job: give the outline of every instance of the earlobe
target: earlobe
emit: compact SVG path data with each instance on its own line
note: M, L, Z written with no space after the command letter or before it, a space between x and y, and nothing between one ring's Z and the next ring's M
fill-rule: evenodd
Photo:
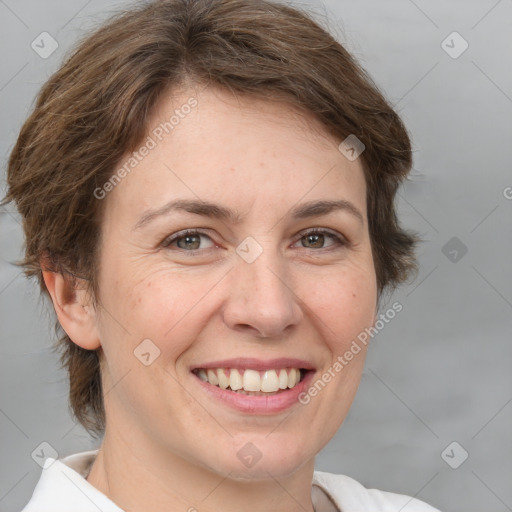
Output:
M52 299L53 305L60 324L73 342L79 346L87 350L95 350L101 346L96 325L96 312L90 300L90 296L85 287L81 288L77 286L79 279L73 279L60 273L49 270L42 270L44 281Z

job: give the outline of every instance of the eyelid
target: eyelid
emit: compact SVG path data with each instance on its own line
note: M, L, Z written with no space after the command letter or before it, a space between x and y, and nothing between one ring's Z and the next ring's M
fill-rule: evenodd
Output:
M330 234L334 236L337 236L341 238L344 238L342 234L334 230L328 228L320 227L314 227L312 228L308 228L298 233L302 236L312 233L323 233Z
M214 245L218 245L216 243L210 235L208 230L205 228L189 228L177 232L170 235L165 238L159 245L164 248L169 247L171 243L173 243L178 240L189 235L196 236L203 236L209 238ZM200 251L205 249L196 249L188 251L182 250L182 252L193 253ZM206 249L210 249L210 247Z
M350 242L344 235L336 231L332 230L328 228L318 227L308 228L300 232L297 242L302 238L311 234L325 234L329 236L335 240L335 245L344 246L349 246ZM314 251L317 252L324 250L328 250L330 246L329 247L318 249ZM308 248L303 247L304 250Z
M294 245L304 237L313 234L329 235L334 241L330 246L318 249L313 249L313 252L319 252L329 250L330 247L334 246L349 247L351 243L345 236L338 232L328 228L318 227L312 227L298 232L296 241L291 245ZM218 247L218 245L210 234L210 230L206 228L188 228L169 235L159 245L164 248L168 248L171 244L180 239L189 235L194 236L203 236L209 238L214 245ZM178 251L190 254L195 254L213 248L212 246L204 249L200 249L186 250L177 248ZM308 249L307 247L303 247L300 249Z

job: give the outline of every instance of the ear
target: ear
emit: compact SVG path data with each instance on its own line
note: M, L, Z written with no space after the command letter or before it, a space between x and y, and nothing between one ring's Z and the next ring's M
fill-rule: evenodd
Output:
M79 287L82 280L53 271L47 270L42 266L42 272L45 284L51 296L54 308L60 324L71 340L77 345L88 350L95 350L101 346L96 324L96 312L94 308L89 294L84 287Z

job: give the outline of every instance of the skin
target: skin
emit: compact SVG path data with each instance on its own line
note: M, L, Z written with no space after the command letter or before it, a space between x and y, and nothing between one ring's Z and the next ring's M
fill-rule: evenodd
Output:
M375 323L377 291L366 213L366 187L360 159L351 162L338 151L340 141L329 135L317 121L286 103L236 97L227 92L209 88L185 90L163 98L148 126L153 127L166 120L193 95L199 103L107 196L101 232L99 305L95 308L86 289L73 289L59 273L43 272L61 324L74 342L87 350L100 349L107 421L105 436L88 481L127 511L211 510L238 511L250 505L251 511L313 511L311 488L316 454L330 441L347 415L360 381L366 353L365 347L306 405L297 404L281 413L262 415L241 413L205 395L189 369L204 362L240 356L260 358L297 357L310 361L316 369L315 381L343 354L361 331ZM180 211L159 217L138 230L133 228L144 213L177 198L211 201L238 211L243 220L237 223ZM312 200L349 200L362 213L363 222L344 210L300 220L289 217L290 208ZM187 228L200 228L208 234L193 241L201 244L193 255L182 240L163 248L164 238ZM161 352L150 366L144 366L133 352L143 339L150 339ZM264 250L250 265L236 253L237 246L250 235ZM252 468L244 467L236 453L250 441L263 455ZM327 235L315 243L302 233L309 228L329 229L349 240L346 246Z

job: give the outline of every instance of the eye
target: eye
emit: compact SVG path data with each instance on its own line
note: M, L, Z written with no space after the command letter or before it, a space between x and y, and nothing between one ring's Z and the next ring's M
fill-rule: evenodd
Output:
M214 244L210 237L202 231L194 230L186 230L172 235L164 240L161 245L165 248L169 248L176 243L177 248L189 252L202 249L206 249L214 246ZM208 245L201 247L201 239L210 241Z
M315 228L303 234L299 241L303 242L302 243L302 247L306 248L319 249L325 249L334 246L348 246L348 241L344 237L328 230ZM334 241L326 246L323 244L329 239Z
M189 229L174 234L166 238L161 244L162 247L194 253L203 249L207 249L215 246L214 242L205 232L194 229ZM348 246L349 243L343 236L325 229L314 228L302 234L298 242L302 242L302 248L311 249L325 249ZM326 244L330 240L332 242Z

